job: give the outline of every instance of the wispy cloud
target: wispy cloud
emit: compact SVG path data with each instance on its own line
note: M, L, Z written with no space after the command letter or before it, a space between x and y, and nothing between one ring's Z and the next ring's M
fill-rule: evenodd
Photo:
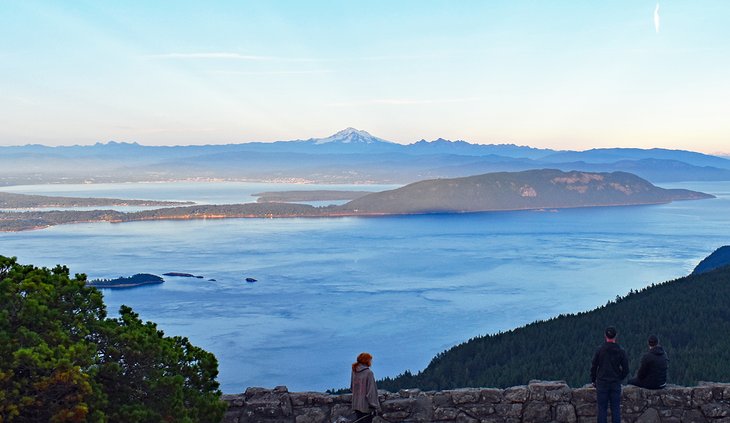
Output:
M175 52L171 53L150 54L141 56L144 58L162 60L220 60L237 61L260 62L323 62L334 61L331 59L327 59L303 57L291 57L275 56L257 55L243 54L235 52L202 52L184 53Z
M293 62L368 62L391 61L411 61L437 59L441 59L444 57L433 55L407 56L375 56L324 58L298 57L271 56L259 55L250 55L233 52L197 52L187 53L173 52L171 53L164 53L143 55L142 57L151 59L174 60L228 60L251 61L270 61Z
M276 57L253 55L246 55L238 53L224 52L206 52L204 53L168 53L144 55L145 58L158 59L173 59L188 60L211 59L237 60L254 61L259 61L276 60Z
M304 75L309 74L329 74L337 72L333 70L290 70L268 71L239 71L218 70L208 72L212 74L223 75L295 75L300 74Z
M456 103L476 101L480 99L475 97L471 97L469 98L432 99L419 99L397 98L377 99L355 102L344 102L330 103L329 106L334 107L349 107L375 105L391 105L395 106L406 105L420 105L437 104Z
M338 59L345 61L411 61L434 60L442 60L448 57L440 54L431 54L429 55L400 55L378 56L368 56L344 58Z

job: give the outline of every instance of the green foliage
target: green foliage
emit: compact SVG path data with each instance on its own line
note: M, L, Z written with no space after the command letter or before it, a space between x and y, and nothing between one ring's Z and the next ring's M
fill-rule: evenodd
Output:
M152 322L143 323L129 307L122 306L119 318L108 319L100 291L86 285L86 275L78 274L72 279L66 267L58 266L52 270L17 264L15 258L0 257L0 422L69 422L92 421L158 422L163 421L190 422L218 422L222 417L226 405L221 402L217 381L217 361L213 355L190 344L186 338L166 337Z
M638 368L641 356L647 349L648 334L657 334L670 359L669 383L690 385L702 380L730 381L730 307L730 265L708 273L693 275L648 287L638 292L632 292L590 312L558 316L546 321L539 321L511 331L474 338L437 355L423 371L415 375L407 372L395 378L386 378L378 383L380 388L394 391L402 388L447 389L462 387L504 387L525 384L531 379L565 380L573 386L581 386L589 382L590 361L595 350L603 341L603 329L609 325L617 326L619 342L629 355L633 375Z

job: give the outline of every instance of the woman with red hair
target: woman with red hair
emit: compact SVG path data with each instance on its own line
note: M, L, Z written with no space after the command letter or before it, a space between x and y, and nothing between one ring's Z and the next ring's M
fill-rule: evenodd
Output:
M379 402L377 389L373 372L370 369L372 362L372 355L366 352L357 355L357 361L352 364L351 386L352 398L352 407L356 414L358 423L371 423L374 416L381 411Z

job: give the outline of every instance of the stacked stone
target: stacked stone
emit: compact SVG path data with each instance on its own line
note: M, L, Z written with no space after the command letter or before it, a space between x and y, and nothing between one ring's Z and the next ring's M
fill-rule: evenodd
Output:
M528 385L512 387L506 389L478 388L423 392L417 389L402 390L397 393L379 391L383 413L373 421L379 423L558 423L591 423L596 421L596 391L590 387L572 389L563 381L531 381ZM631 423L730 423L730 384L718 383L702 383L696 387L672 386L654 391L626 385L622 393L622 422ZM351 395L331 395L315 392L290 393L285 386L272 389L250 388L243 394L223 396L230 405L224 423L343 423L352 422L356 419L350 409Z

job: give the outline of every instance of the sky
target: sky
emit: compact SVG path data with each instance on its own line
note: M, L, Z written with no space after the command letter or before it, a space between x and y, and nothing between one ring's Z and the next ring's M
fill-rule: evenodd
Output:
M91 144L113 140L151 145L215 144L325 137L348 126L404 145L423 139L460 139L475 143L509 143L544 148L583 150L604 147L670 148L730 154L730 0L659 0L660 28L655 27L656 0L577 1L573 0L345 1L290 0L228 1L72 1L0 0L0 145L44 144L49 145Z

